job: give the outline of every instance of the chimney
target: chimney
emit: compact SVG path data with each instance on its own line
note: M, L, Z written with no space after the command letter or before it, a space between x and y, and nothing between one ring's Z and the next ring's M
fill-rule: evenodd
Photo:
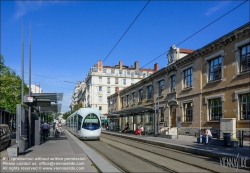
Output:
M122 70L123 65L121 60L120 62L119 60L119 69Z
M139 70L139 62L137 60L134 64L134 68L137 70Z
M158 63L155 63L154 66L154 71L158 71Z
M102 61L100 59L98 62L98 71L102 71Z
M115 91L116 93L119 92L119 87L115 87Z

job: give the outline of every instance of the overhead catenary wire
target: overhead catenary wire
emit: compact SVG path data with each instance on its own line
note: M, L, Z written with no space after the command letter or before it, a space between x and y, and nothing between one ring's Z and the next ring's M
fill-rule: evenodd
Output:
M115 48L126 34L128 31L130 29L137 19L141 14L147 6L149 4L150 0L148 0L148 1L136 17L129 26L117 42L108 54L103 61L104 63L105 61L109 56ZM67 81L59 79L46 76L39 75L37 74L31 73L31 75L33 75L43 77L52 79L65 82L69 83L78 84L75 82ZM22 72L19 70L15 70L13 71L18 71ZM27 73L29 72L24 72Z
M136 17L126 30L114 46L108 54L103 61L104 64L105 61L113 51L115 48L126 34L133 24L134 24L137 19L141 14L147 6L149 4L150 0L148 0L148 1Z
M175 46L177 46L183 43L194 36L208 27L213 24L217 21L224 17L233 11L238 8L249 0L245 0L245 1L235 7L224 14L208 24L199 30L197 31L193 34L182 41ZM170 51L165 51L165 52L161 54L155 58L153 59L149 62L140 68L138 69L141 69L154 61L164 55L168 53ZM122 79L117 83L119 83L124 79ZM98 92L95 97L92 98L94 98L99 95L98 94ZM102 92L106 91L108 90L104 90Z
M59 86L51 85L43 83L40 83L39 81L39 86L41 84L55 87L65 89L73 91L72 90L72 89L60 87ZM26 80L24 81L29 81L27 80ZM34 80L33 82L35 82ZM36 85L36 84L35 83L35 85Z
M245 1L235 7L224 14L218 18L211 22L207 25L196 32L182 41L175 46L178 46L188 40L192 37L199 33L200 32L216 22L230 13L242 5L248 1L250 0L245 0ZM167 51L165 51L165 52L153 59L149 62L140 68L142 68L146 66L162 56L167 53L169 52Z
M33 75L42 77L56 80L68 83L78 84L75 82L73 82L59 79L46 76L36 74L32 73L30 74ZM15 71L19 71L22 72L19 70L11 69ZM27 73L29 72L25 72L23 73Z

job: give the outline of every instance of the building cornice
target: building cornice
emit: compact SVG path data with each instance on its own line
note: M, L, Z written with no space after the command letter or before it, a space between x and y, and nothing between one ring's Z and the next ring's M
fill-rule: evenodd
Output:
M177 68L183 65L188 64L193 61L197 58L199 58L216 50L220 49L224 46L236 40L244 37L249 35L250 33L250 22L249 22L244 25L221 37L210 43L199 49L198 49L182 58L173 63L172 63L147 77L136 83L120 91L121 94L125 94L130 91L140 87L140 86L154 80L155 79L164 76L164 75L169 73L172 71L177 70ZM114 97L118 94L116 93L114 94L109 96L108 98ZM208 92L210 91L205 91Z
M216 50L220 49L226 45L236 40L244 37L250 34L250 22L248 22L248 23L242 26L227 34L206 45L203 47L194 51L193 53L189 54L182 58L178 60L174 63L178 67L195 60L197 58L199 58Z

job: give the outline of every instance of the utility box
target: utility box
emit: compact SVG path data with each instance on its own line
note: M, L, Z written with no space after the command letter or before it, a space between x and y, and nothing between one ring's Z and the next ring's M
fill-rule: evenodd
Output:
M227 147L231 145L231 136L230 135L232 134L228 133L223 133L223 136L224 146Z
M27 148L27 143L26 145L27 141L27 136L25 135L21 135L19 141L19 153L24 153L25 152Z
M223 138L223 133L230 133L231 135L232 140L233 139L236 139L237 132L236 129L236 118L221 118L220 121L220 137Z

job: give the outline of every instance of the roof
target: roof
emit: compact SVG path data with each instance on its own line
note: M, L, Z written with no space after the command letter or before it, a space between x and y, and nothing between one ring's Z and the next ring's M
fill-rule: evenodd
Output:
M180 53L191 53L195 51L190 49L185 49L181 48L179 50Z
M53 102L62 101L63 97L63 93L32 93L32 97L34 98L34 101L48 101Z
M149 106L137 106L135 107L129 108L116 111L111 112L109 115L118 115L116 116L127 114L135 113L151 110L153 110L153 107Z
M36 109L41 111L42 112L61 112L61 104L56 104L59 102L57 101L62 101L63 97L63 93L32 93L33 101L33 107ZM28 97L27 95L24 96ZM51 103L54 102L54 104Z
M141 71L145 71L154 72L154 69L148 68L139 68L138 70ZM116 69L120 69L119 66L104 66L101 68L107 68ZM125 67L127 68L122 68L122 70L137 70L136 68L132 67Z

